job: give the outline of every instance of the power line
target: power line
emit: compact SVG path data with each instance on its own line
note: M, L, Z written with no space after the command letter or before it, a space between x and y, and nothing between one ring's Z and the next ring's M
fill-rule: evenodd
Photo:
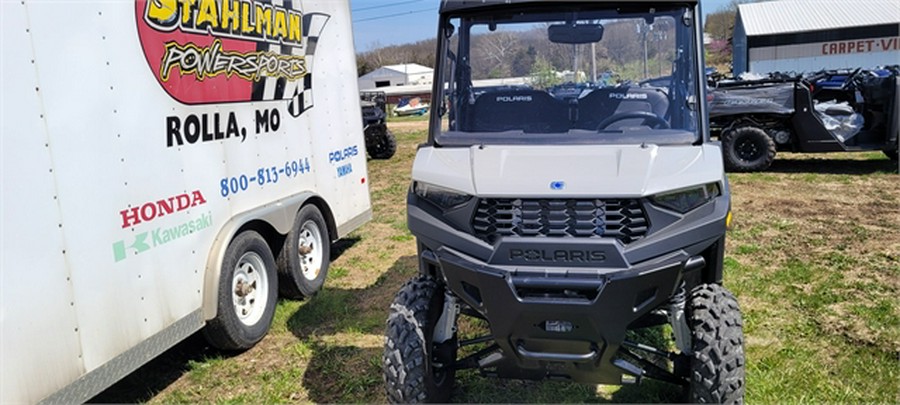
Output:
M408 0L406 1L401 1L396 3L388 4L382 4L375 6L369 6L350 10L353 12L357 12L370 10L374 9L390 7L420 2L424 0Z
M355 20L352 21L355 23L383 19L400 16L419 13L426 12L432 12L437 11L437 8L431 7L432 8L425 9L415 10L397 13L377 16L371 17Z

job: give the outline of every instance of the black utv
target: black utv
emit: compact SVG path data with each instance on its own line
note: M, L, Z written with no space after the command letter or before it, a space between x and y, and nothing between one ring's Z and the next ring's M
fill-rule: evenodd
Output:
M721 139L726 169L730 171L759 171L767 169L772 163L777 151L804 152L882 151L893 160L898 159L898 137L900 126L900 69L893 67L879 70L824 71L804 76L788 76L776 75L760 80L732 80L716 82L710 94L710 121L713 134Z
M364 136L368 155L373 159L389 159L396 153L396 140L394 135L388 128L386 122L386 96L384 92L360 92L362 116L363 120Z

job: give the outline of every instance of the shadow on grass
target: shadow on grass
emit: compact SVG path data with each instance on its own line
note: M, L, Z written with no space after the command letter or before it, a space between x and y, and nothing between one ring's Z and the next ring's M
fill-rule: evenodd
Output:
M203 361L210 358L217 358L228 357L238 353L232 353L222 352L208 345L200 332L195 334L184 340L136 370L88 401L88 403L138 403L147 402L190 370L191 362Z
M295 312L288 320L288 327L300 340L315 336L310 343L312 354L302 380L310 401L322 403L381 402L386 401L381 365L383 335L389 307L395 294L407 280L417 273L417 260L413 255L401 258L371 286L363 289L326 289ZM598 386L563 382L507 380L483 377L476 371L459 371L451 400L456 402L501 403L622 402L682 402L681 388L667 384L648 380L639 385L624 386L618 389L604 387L602 394L598 392ZM648 344L666 340L662 327L638 331L638 340Z
M206 342L201 333L198 332L168 350L136 370L88 401L92 403L129 403L146 402L153 398L160 392L190 371L192 362L201 362L213 358L228 358L240 354L241 352L220 351L212 347ZM331 246L331 261L336 260L342 254L361 240L359 236L343 238Z
M354 236L350 236L340 239L336 242L331 245L330 254L330 261L333 262L343 254L343 253L351 248L362 240L361 236L356 235Z
M898 162L885 159L863 160L818 158L800 159L781 159L777 158L766 172L789 173L845 174L849 175L860 174L889 173L896 173L898 169Z

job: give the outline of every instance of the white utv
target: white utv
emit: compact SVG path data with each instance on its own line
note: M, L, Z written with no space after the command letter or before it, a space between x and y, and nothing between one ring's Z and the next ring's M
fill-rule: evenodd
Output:
M742 402L745 388L742 319L736 298L721 285L726 225L730 218L730 196L719 145L709 140L698 1L533 1L481 0L442 2L433 100L441 106L431 118L428 140L417 150L408 202L408 227L417 239L420 274L402 287L389 310L383 359L387 395L391 402L448 402L457 370L476 369L486 376L520 379L551 379L608 384L635 383L646 377L683 386L690 402ZM641 341L630 331L670 324L673 342L654 346ZM457 328L462 317L480 318L488 327L483 336ZM613 83L593 72L597 66L633 80ZM528 80L494 80L490 78L524 76Z

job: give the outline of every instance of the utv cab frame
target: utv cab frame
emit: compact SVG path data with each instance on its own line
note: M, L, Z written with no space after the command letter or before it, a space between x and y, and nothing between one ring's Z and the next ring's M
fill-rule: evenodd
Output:
M726 225L730 217L730 195L718 144L709 142L698 1L443 1L441 8L432 113L428 141L417 150L408 200L408 227L417 240L420 275L402 286L389 310L383 359L387 395L391 402L448 402L458 370L476 370L491 377L612 384L636 383L647 377L682 386L692 402L741 402L744 391L744 358L741 314L735 297L721 285ZM579 72L590 44L605 46L609 54L621 52L652 27L666 33L658 52L643 65L670 74L663 88L640 87L637 80L612 85L588 79ZM516 64L496 66L483 44L494 38L532 40L518 55L530 61L531 79L522 85L498 85L488 79L502 69L516 70ZM570 52L571 82L560 87L543 54ZM671 324L675 342L656 346L641 340L638 330ZM475 318L488 326L482 335L459 329L461 318ZM623 63L639 65L641 52L631 49Z

